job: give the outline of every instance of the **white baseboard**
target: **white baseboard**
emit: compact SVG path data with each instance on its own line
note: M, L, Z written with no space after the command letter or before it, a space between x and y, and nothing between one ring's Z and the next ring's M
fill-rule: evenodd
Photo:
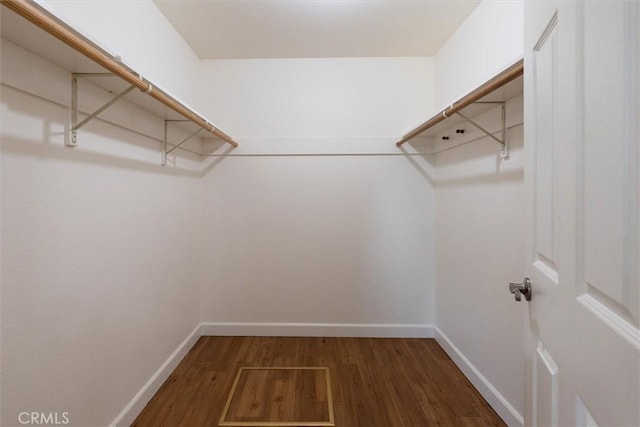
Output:
M111 424L112 427L119 426L130 426L137 417L184 357L195 344L201 336L201 324L199 324L168 358L138 392Z
M434 326L425 324L336 324L314 323L255 323L233 322L206 322L201 324L202 328L201 335L206 336L260 336L315 337L350 337L403 338L434 338Z
M112 427L131 425L154 395L201 336L311 336L342 337L378 337L401 338L434 338L434 329L433 325L414 324L314 324L292 323L230 323L226 322L216 323L206 322L199 324L168 358L127 405L111 424Z
M523 417L474 365L470 361L453 343L438 327L434 327L435 339L484 398L498 414L509 427L520 427L524 425L524 421Z
M480 393L510 427L523 427L523 417L480 372L437 326L422 324L332 324L306 323L263 323L205 322L198 325L168 358L113 421L110 426L129 426L135 419L201 336L263 336L342 337L435 338L440 345Z

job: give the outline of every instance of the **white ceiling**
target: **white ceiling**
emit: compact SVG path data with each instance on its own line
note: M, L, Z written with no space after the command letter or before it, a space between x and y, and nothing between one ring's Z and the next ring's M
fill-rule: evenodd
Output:
M357 0L154 0L156 5L194 50L203 59L259 58L383 57L414 56L433 56L481 0Z

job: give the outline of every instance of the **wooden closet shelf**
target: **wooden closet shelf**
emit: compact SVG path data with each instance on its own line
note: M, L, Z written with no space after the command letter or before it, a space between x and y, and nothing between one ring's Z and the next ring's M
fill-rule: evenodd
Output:
M466 120L456 115L465 108L465 116L473 117L493 107L489 104L479 104L479 102L503 102L521 93L522 93L522 77L524 70L523 61L520 60L515 63L469 93L437 113L428 120L404 135L396 144L399 147L410 140L421 134L426 133L426 137L436 134L438 130L436 126L446 120L449 127Z
M2 14L2 37L52 62L73 73L111 73L127 84L139 89L126 96L128 101L166 120L185 119L235 147L239 144L230 136L182 102L128 66L118 57L75 29L35 2L24 0L0 0L5 7ZM118 79L102 79L91 82L106 90L114 92L123 84L112 81Z

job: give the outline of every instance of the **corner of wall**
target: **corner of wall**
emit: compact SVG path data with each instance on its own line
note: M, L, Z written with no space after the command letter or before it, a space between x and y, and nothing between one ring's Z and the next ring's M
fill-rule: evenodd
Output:
M440 109L463 96L524 56L524 0L513 1L482 1L457 30L442 46L435 56L436 108Z
M155 372L130 401L110 425L111 427L120 426L130 426L166 380L199 339L201 335L201 324L198 324L187 337Z
M455 345L437 326L434 329L436 340L467 378L509 427L524 426L524 418L482 373Z

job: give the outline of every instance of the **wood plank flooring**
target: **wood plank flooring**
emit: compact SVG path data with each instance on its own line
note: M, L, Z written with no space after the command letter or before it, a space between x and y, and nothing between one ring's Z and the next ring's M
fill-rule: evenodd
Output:
M303 422L317 426L323 425L328 426L333 425L333 417L332 400L328 388L328 380L329 372L328 368L318 367L313 368L309 367L271 368L260 367L256 368L241 368L236 379L235 386L232 390L226 409L222 416L220 425L237 426L247 422L254 423L285 423L290 424Z
M134 422L132 426L217 426L237 372L242 367L274 367L327 366L330 371L335 422L336 427L409 427L432 426L505 426L503 422L473 387L437 343L432 339L309 338L239 337L202 337L163 385Z

